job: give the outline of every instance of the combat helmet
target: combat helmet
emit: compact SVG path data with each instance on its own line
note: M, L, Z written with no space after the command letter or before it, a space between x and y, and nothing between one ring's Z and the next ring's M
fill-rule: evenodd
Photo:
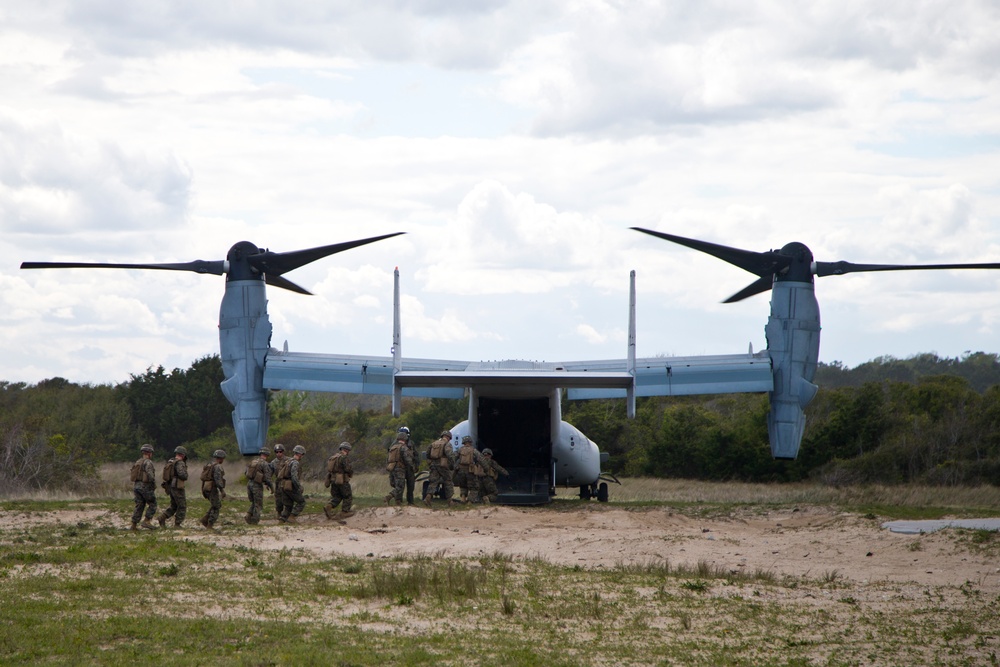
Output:
M213 452L213 457L216 458L222 458L222 459L226 458L226 454L224 450L220 449L218 449Z
M146 443L141 446L140 451L143 452L153 452L154 450L153 446L150 444Z
M284 452L285 450L284 446L279 443L274 445L274 452L276 453L280 452Z
M448 430L443 430L440 435L439 437L445 437L450 438L452 437L452 433Z
M482 450L482 454L485 455L492 456L493 452L490 448L486 448Z
M259 454L270 455L271 453L270 449L268 447L264 446L260 450Z
M187 456L188 453L186 448L184 446L180 445L176 447L175 448L174 453L182 455Z
M293 454L298 454L303 455L307 452L306 451L304 447L300 445L296 445L293 449Z
M349 443L345 441L346 442L342 442L339 446L338 449L344 450L350 452L352 449L352 445Z
M470 435L467 435L462 438L462 444L474 442Z

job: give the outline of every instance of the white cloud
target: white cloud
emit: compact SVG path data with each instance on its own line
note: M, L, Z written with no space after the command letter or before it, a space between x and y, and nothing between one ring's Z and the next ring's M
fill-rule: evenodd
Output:
M723 307L719 302L755 278L739 269L627 229L638 225L757 251L801 240L823 261L896 262L990 261L1000 257L1000 210L995 167L1000 149L1000 97L994 85L1000 15L990 1L872 3L578 2L255 3L236 5L155 1L132 7L47 0L0 12L0 252L11 260L0 272L0 329L11 353L0 359L0 378L35 380L56 374L80 380L123 379L153 363L183 366L216 348L221 277L125 272L20 272L14 267L23 260L150 262L220 259L240 239L282 251L401 231L408 234L299 268L288 278L316 292L313 298L269 289L276 344L288 338L293 349L386 354L391 342L392 267L401 267L406 354L447 358L577 358L622 356L628 270L638 270L640 353L721 353L761 347L767 296ZM823 358L857 363L881 354L996 348L997 282L992 273L915 273L827 277L816 284L824 311Z

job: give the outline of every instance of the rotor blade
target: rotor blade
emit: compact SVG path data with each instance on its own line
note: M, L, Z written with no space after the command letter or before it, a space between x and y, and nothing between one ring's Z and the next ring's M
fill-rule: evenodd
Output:
M773 275L767 275L760 278L744 288L740 291L723 301L723 303L733 303L754 295L768 291L772 289L773 279Z
M773 251L763 252L758 252L729 247L702 241L654 231L633 226L632 229L700 251L711 255L761 277L769 277L786 269L791 264L792 258Z
M403 234L404 231L390 234L353 241L319 247L287 252L273 252L268 250L256 255L251 255L248 259L255 268L265 274L273 276L285 273L322 258L357 247Z
M221 275L225 273L225 261L220 260L216 261L196 260L191 262L178 263L137 264L115 263L52 262L23 262L19 268L24 269L78 268L106 268L129 269L143 269L189 271L205 274Z
M266 284L276 287L285 289L302 294L308 295L312 295L311 292L291 281L278 275L270 274L265 274L265 280Z
M857 264L845 261L836 262L816 262L815 273L819 277L857 272L895 271L912 270L940 270L963 269L1000 269L1000 263L956 264L910 265L864 264Z

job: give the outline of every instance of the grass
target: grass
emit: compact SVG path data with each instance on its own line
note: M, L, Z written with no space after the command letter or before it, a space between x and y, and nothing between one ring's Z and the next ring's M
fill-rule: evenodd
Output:
M541 558L487 552L476 558L446 558L439 554L392 558L368 558L264 547L266 529L246 527L241 518L246 506L240 485L231 480L231 502L223 503L223 538L206 540L200 528L134 533L122 529L132 510L129 486L106 476L106 495L75 498L37 496L0 502L0 660L1 664L328 665L805 665L990 664L1000 651L994 622L1000 612L1000 596L977 580L955 587L897 585L884 582L852 583L836 569L797 579L767 571L733 572L702 561L686 567L659 558L596 570L556 565ZM656 480L628 480L612 502L626 506L665 505L687 514L768 511L777 506L827 503L864 516L896 518L925 504L956 516L977 513L985 503L1000 508L995 489L840 489L754 485L704 485ZM956 531L956 543L985 558L1000 558L1000 537L989 531ZM362 475L354 486L359 507L378 505L387 485L383 475ZM191 493L188 523L194 525L208 503ZM534 510L549 517L571 507L562 501ZM319 482L306 489L316 499L326 494ZM306 512L321 512L321 503L309 502ZM232 536L251 538L235 544Z

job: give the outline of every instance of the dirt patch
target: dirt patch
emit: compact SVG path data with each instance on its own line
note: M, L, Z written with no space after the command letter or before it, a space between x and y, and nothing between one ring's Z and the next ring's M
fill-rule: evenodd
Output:
M625 509L591 504L570 509L494 507L449 511L412 507L362 509L343 524L326 520L322 515L301 516L299 525L287 526L272 520L241 534L227 534L225 525L219 533L203 536L218 543L265 549L301 549L323 557L343 556L383 558L420 555L467 557L501 554L590 569L667 561L673 566L696 567L701 563L735 572L763 572L816 579L835 577L860 582L911 582L928 586L960 586L969 580L990 594L1000 594L1000 566L995 555L971 548L951 529L925 535L896 534L881 528L877 520L823 508L807 508L699 519L662 508Z

